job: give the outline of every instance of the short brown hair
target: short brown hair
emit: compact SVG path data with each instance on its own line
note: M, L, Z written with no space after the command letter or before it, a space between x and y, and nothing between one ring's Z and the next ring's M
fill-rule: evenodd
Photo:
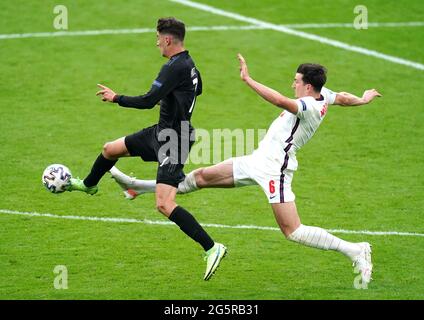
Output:
M167 18L162 18L158 19L157 24L157 31L161 34L169 34L173 36L175 38L180 41L184 41L185 33L185 24L181 21L180 21L173 17L165 17Z
M305 63L298 66L297 73L303 74L302 79L305 84L311 84L314 89L316 92L320 92L326 81L326 73L327 71L325 67L319 64L307 63Z

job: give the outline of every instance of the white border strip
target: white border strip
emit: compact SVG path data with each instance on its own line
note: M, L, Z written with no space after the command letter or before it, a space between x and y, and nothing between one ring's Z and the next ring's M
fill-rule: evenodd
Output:
M0 214L29 216L32 217L41 217L50 218L71 220L94 221L117 223L137 223L153 225L170 225L175 226L174 222L166 221L150 220L146 219L142 220L127 218L100 217L84 216L62 215L58 215L47 213L27 212L23 212L4 209L0 209ZM407 236L424 237L424 234L420 233L389 231L372 231L364 230L360 231L337 229L328 229L327 231L332 233L351 234L360 234L380 236ZM270 227L250 225L230 225L214 224L202 223L201 225L205 227L236 229L244 229L265 230L278 231L281 229L274 227Z
M424 70L424 65L420 63L411 61L364 48L347 44L339 41L308 33L291 29L281 25L277 25L249 17L216 8L208 5L202 4L187 0L168 0L170 1L211 13L216 15L228 17L234 20L241 21L254 25L270 29L284 33L318 42L339 48L349 51L360 53L368 56L372 56L384 60L414 68L420 70Z

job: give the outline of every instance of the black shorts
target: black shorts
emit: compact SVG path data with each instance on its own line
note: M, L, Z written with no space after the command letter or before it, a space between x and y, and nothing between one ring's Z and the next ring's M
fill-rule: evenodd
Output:
M181 139L173 152L161 150L161 147L169 141L158 141L157 124L125 137L125 144L130 155L133 156L138 156L147 162L158 162L158 167L156 179L156 183L161 183L173 186L177 188L179 183L183 181L185 177L183 170L185 162L188 156L188 153L194 141L189 141L188 150L182 154L181 149Z

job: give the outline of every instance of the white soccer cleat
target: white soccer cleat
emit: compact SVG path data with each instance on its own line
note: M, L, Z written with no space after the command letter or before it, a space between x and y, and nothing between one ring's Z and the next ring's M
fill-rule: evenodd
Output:
M139 193L133 189L127 189L123 191L124 195L126 199L131 200L135 199L139 194L142 194L140 193Z
M138 195L145 193L146 192L136 187L135 184L136 179L135 177L131 177L125 174L118 169L114 166L108 171L111 173L112 177L122 189L125 197L126 199L131 200L135 199Z
M354 268L355 266L355 271L357 271L360 273L363 285L364 284L368 284L372 280L371 276L373 267L371 257L372 250L371 249L371 245L366 242L362 242L364 243L359 243L357 244L361 246L361 252L354 258L353 263Z

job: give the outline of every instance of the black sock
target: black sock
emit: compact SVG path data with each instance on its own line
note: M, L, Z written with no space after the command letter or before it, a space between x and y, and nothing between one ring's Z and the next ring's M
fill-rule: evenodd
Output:
M181 230L194 240L200 244L204 249L206 251L210 249L214 246L214 242L211 238L202 227L190 213L183 208L178 205L172 212L168 218L179 226Z
M102 155L104 154L100 154L95 161L89 174L83 181L85 186L88 187L96 186L105 173L111 169L117 161L118 160L111 160L107 159Z

